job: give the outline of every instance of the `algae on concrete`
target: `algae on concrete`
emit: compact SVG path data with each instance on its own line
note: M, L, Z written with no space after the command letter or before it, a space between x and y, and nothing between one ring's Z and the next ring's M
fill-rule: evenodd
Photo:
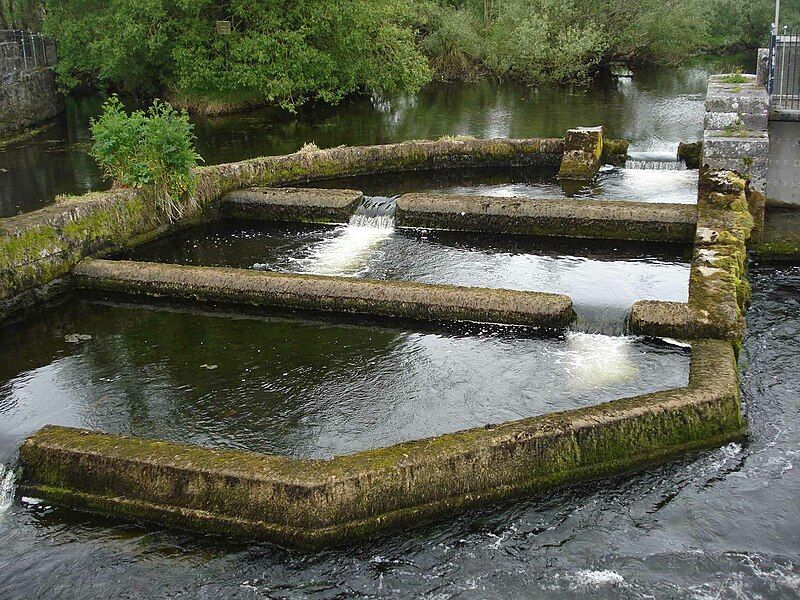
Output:
M564 138L564 151L558 175L559 179L576 180L592 180L600 169L603 152L603 127L582 127L568 130Z
M366 536L387 528L413 525L463 507L520 493L541 491L571 481L614 473L685 451L727 442L743 435L746 425L741 415L735 353L729 341L700 340L693 343L688 386L578 409L457 432L325 460L297 459L229 450L217 450L48 425L27 439L19 451L23 469L22 492L34 494L50 502L130 519L142 519L205 532L273 540L285 544L313 546Z

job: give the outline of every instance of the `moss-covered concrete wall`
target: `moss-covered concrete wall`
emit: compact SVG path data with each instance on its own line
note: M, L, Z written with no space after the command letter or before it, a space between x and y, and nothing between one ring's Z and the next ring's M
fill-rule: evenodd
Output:
M46 501L127 518L143 519L204 531L304 545L312 545L365 535L384 528L416 524L435 515L478 502L504 497L517 492L543 490L569 481L612 473L679 452L732 440L743 434L734 350L729 342L706 340L693 343L689 386L570 411L479 428L326 460L304 460L225 450L215 450L53 426L40 430L23 444L20 454L23 469L22 492L44 497Z
M397 200L396 222L398 226L547 236L624 240L645 240L687 243L694 239L697 217L696 207L689 205L579 199L562 200L431 194L405 194Z
M460 167L517 166L559 166L565 142L561 139L501 139L485 140L460 138L431 141L412 141L395 144L363 147L342 147L259 158L233 163L198 168L199 183L193 196L185 201L187 209L179 222L170 224L168 216L151 197L148 189L98 192L60 202L39 211L0 220L0 320L52 293L59 288L58 282L82 257L121 249L158 235L171 228L184 226L217 216L221 198L232 191L259 186L279 186L346 175ZM611 145L612 150L625 147L624 141Z
M41 210L0 220L0 319L47 296L60 287L61 280L86 255L120 250L166 231L170 225L165 215L159 212L155 202L143 190L121 190L123 191L100 192L63 200ZM198 212L185 217L196 222L203 217Z
M558 177L562 179L585 181L593 179L599 171L604 147L603 127L581 127L568 130L565 135L563 159L560 166Z
M287 221L321 223L347 223L363 198L363 193L355 190L339 189L296 188L285 187L281 188L251 188L231 192L222 198L221 212L224 216L232 218L271 221Z
M537 327L562 328L575 318L571 299L565 295L535 292L426 284L406 281L382 281L357 278L283 273L245 269L189 266L141 262L86 259L73 270L77 285L89 289L238 305L265 306L409 318L424 320L465 320L524 325Z
M744 329L744 311L750 295L745 271L746 245L754 225L747 197L747 182L731 171L711 171L704 169L700 175L697 210L698 217L689 287L688 303L641 301L634 304L629 324L635 333L688 339L708 337L735 340L741 339Z

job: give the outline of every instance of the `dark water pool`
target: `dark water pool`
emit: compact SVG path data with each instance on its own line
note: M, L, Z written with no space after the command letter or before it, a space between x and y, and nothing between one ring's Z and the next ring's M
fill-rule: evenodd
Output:
M355 546L310 554L255 544L229 544L219 540L125 524L15 500L0 518L0 597L11 600L33 598L409 598L521 598L796 599L800 593L800 526L797 516L800 483L800 373L796 366L800 343L800 267L760 265L750 270L754 294L741 358L742 386L750 423L749 440L698 453L633 475L575 486L530 499L487 507L418 529L381 537ZM99 389L108 357L99 354L103 346L119 351L122 339L146 328L152 317L134 318L141 323L104 329L105 310L89 303L64 310L64 325L58 330L56 317L6 338L20 351L4 368L3 405L7 419L11 399L38 384L41 390L26 406L36 415L68 409L81 386ZM147 373L144 381L160 380L166 387L195 386L175 365ZM187 371L205 381L214 371L198 371L194 363L208 361L193 339L176 338L173 344L192 354ZM143 346L137 342L127 364L170 364L174 356L156 351L142 361ZM65 345L63 336L80 328L96 335L82 346ZM71 383L52 389L52 372L75 364ZM155 420L170 414L166 398L155 395L149 400L162 408ZM218 335L209 324L203 337L198 326L191 330L203 340ZM133 378L133 392L158 390ZM481 335L473 338L493 347L501 342ZM160 340L174 337L171 331L156 327ZM97 414L97 406L80 414ZM507 385L500 376L493 383Z
M638 300L653 299L685 302L687 298L691 250L677 245L652 243L603 242L473 234L437 231L395 229L390 219L379 217L356 218L350 226L317 226L236 222L221 222L197 227L143 246L123 256L135 260L214 266L224 266L371 278L410 280L432 283L564 293L572 297L579 320L576 326L586 333L622 334L632 304Z
M295 116L268 110L215 118L194 118L198 150L207 165L266 155L289 153L312 141L321 147L383 143L455 135L483 137L561 137L566 129L580 125L605 125L610 136L630 138L633 151L675 152L678 142L701 138L707 75L738 65L752 69L751 60L738 57L702 61L695 66L678 69L643 69L628 77L602 79L587 87L541 86L534 87L492 82L456 83L431 83L416 95L351 99L335 107L312 106ZM89 154L89 118L99 113L102 98L67 99L66 111L49 129L23 142L0 149L0 217L31 211L51 203L56 193L78 194L107 187ZM665 175L635 173L640 185L658 190L655 180ZM692 178L689 171L676 179ZM625 185L625 193L637 186Z

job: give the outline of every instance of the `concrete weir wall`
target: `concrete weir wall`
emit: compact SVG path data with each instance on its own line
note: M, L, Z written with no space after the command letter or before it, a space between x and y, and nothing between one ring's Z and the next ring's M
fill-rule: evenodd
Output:
M745 273L746 243L754 227L754 220L747 201L748 183L731 171L712 172L704 168L700 175L697 211L698 216L689 286L689 298L687 303L656 301L639 301L633 305L629 322L630 329L636 334L689 339L703 337L740 340L744 330L744 310L751 294Z
M736 363L731 343L702 339L693 343L689 386L570 411L478 428L325 460L296 459L227 450L216 450L48 425L29 438L19 450L23 471L22 492L75 508L220 534L271 540L286 544L313 546L371 534L385 528L416 524L446 511L524 491L537 491L570 481L613 473L688 450L722 443L742 436L745 425L740 413Z
M686 243L693 240L697 220L696 209L693 205L666 204L620 201L574 199L561 200L430 194L405 194L397 200L396 222L398 226L439 229L580 238L663 241Z
M193 197L187 200L185 213L179 222L171 223L169 217L154 199L150 188L92 193L79 197L65 199L41 210L0 220L0 320L51 295L61 288L62 280L82 258L121 250L168 231L218 217L221 199L231 192L261 186L282 186L339 176L463 167L521 166L558 167L564 150L564 139L464 139L458 138L362 147L344 147L259 158L233 163L198 168L199 183ZM627 151L627 142L610 140L604 144L603 161L614 162Z
M279 273L245 269L187 266L142 262L87 259L78 265L74 272L77 285L81 288L229 304L363 314L429 320L465 320L523 325L547 328L562 328L574 319L571 299L565 295L534 292L438 285L399 281L383 281L342 277Z
M223 198L221 212L225 217L273 221L289 221L323 223L346 223L354 212L363 198L363 192L352 190L304 188L254 188L232 192Z

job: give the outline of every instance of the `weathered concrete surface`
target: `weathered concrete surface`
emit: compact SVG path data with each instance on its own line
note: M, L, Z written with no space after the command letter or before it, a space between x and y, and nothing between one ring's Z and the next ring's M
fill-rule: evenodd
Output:
M704 169L701 173L697 208L698 218L690 278L688 303L652 301L639 301L633 305L629 322L630 329L637 334L689 339L698 338L712 338L740 340L744 330L744 310L751 294L745 273L746 245L754 226L747 197L747 182L732 172L710 172Z
M759 240L748 242L748 249L750 254L761 260L788 261L800 261L800 208L780 207L771 207L767 213L763 235Z
M288 155L257 158L239 162L196 168L199 183L193 196L183 199L183 217L171 226L178 228L216 217L221 198L230 192L255 187L272 187L342 176L459 167L556 166L560 165L564 144L563 139L498 139L446 138L432 141L412 141L395 144L360 147L340 147L323 150L301 151ZM0 220L0 319L7 317L52 287L50 283L67 273L78 260L102 250L130 246L147 237L159 236L169 224L169 218L152 199L152 188L94 193L18 217ZM614 152L626 147L626 142L617 140L610 144L610 161Z
M770 140L768 164L768 177L766 195L772 204L785 204L800 207L800 122L774 121L770 123Z
M581 180L592 180L600 169L603 152L603 127L582 127L568 130L564 138L564 152L559 171L558 177L562 179Z
M383 281L343 277L280 273L244 269L188 266L141 262L86 259L75 268L74 275L78 287L100 290L219 303L364 314L425 320L464 320L513 324L552 328L565 327L574 317L571 299L565 295L535 292L437 285L400 281Z
M697 217L695 206L665 203L650 203L578 199L535 199L414 193L404 195L397 199L396 226L434 228L467 231L482 231L499 233L581 238L691 242L694 238Z
M49 68L42 67L25 71L0 74L0 135L44 122L60 114L64 109L63 101L56 91L54 72Z
M139 190L122 190L90 194L62 201L37 211L0 220L0 319L48 298L64 288L59 283L85 255L119 251L168 231L170 225L165 215L160 214L154 201ZM195 214L194 219L198 223L199 216Z
M762 194L766 193L769 147L769 137L767 133L769 108L769 100L765 89L758 83L755 75L743 75L744 82L735 82L731 75L713 75L709 79L706 101L703 152L703 165L714 171L734 171L749 180L754 191Z
M310 546L364 536L389 527L408 526L463 507L517 493L544 490L566 482L613 473L691 449L720 444L742 436L746 426L741 416L735 356L731 343L703 339L693 344L689 386L574 410L479 428L326 460L297 459L226 450L216 450L55 426L46 426L25 441L19 453L24 472L20 490L54 503L126 518L142 519L201 531Z
M692 169L696 169L700 168L702 160L702 152L703 148L702 141L695 142L679 142L677 154L679 159L683 160L688 168Z
M347 223L349 219L363 198L363 192L346 189L284 188L252 188L229 193L222 200L221 212L228 217L272 221L294 221L324 223Z
M629 144L629 140L619 139L611 139L603 138L603 147L601 159L604 164L610 164L616 166L624 166L627 159Z

